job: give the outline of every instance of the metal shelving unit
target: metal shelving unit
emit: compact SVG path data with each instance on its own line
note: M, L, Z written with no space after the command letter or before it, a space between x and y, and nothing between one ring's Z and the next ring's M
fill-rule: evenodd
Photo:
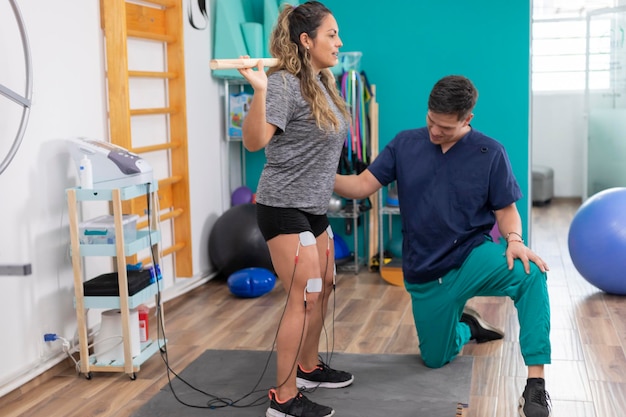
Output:
M336 212L328 212L327 215L330 218L337 218L352 219L352 231L354 247L354 259L352 263L337 266L338 272L353 272L358 275L361 263L359 256L359 228L358 223L359 217L363 215L363 214L360 210L356 200L352 200L352 211L343 210Z
M390 206L383 204L384 199L381 188L379 192L379 234L379 271L382 278L394 285L403 285L402 263L401 259L395 259L386 265L384 262L385 232L384 219L387 218L387 228L386 228L389 239L392 239L392 217L395 216L400 215L400 209L396 206Z

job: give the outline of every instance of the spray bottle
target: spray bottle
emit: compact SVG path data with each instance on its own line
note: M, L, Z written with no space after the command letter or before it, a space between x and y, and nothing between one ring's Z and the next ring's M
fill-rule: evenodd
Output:
M93 174L92 165L90 160L85 154L80 162L79 171L80 187L83 189L93 189Z

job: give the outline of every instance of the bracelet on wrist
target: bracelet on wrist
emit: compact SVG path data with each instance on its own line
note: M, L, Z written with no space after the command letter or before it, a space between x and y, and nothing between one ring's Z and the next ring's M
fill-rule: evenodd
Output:
M507 233L504 239L506 240L506 243L517 242L525 243L524 242L524 238L521 237L523 236L516 232L511 232ZM511 240L508 239L512 236L510 235L514 235L518 237L519 237L519 239Z

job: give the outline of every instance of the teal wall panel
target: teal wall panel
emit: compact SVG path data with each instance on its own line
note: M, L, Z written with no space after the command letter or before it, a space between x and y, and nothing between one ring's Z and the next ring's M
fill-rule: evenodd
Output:
M258 57L269 56L268 48L269 36L278 16L279 6L284 1L278 0L214 0L213 11L213 58L219 59L237 58L242 55L248 55L253 58ZM244 78L235 70L214 70L212 76L222 78Z
M222 0L216 2L214 12L214 33L213 58L218 59L223 59L236 58L242 55L246 55L247 51L241 28L241 24L246 21L244 10L243 3L236 1L228 1ZM241 78L241 75L235 70L217 70L212 72L212 76Z
M445 75L462 74L473 80L479 91L479 98L472 126L503 143L509 153L515 174L525 196L518 204L526 232L528 227L529 186L530 36L530 0L507 2L496 0L482 0L471 2L459 0L441 0L434 2L403 0L388 2L377 0L325 0L324 4L332 10L338 22L344 51L362 51L361 69L366 72L370 82L377 85L377 99L380 105L380 146L384 146L401 130L424 125L429 91L436 81Z

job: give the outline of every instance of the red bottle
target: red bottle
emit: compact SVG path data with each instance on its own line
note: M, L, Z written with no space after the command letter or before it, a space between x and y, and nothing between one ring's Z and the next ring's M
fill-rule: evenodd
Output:
M140 342L147 342L148 340L149 308L145 305L141 304L138 308L139 334L140 338Z

